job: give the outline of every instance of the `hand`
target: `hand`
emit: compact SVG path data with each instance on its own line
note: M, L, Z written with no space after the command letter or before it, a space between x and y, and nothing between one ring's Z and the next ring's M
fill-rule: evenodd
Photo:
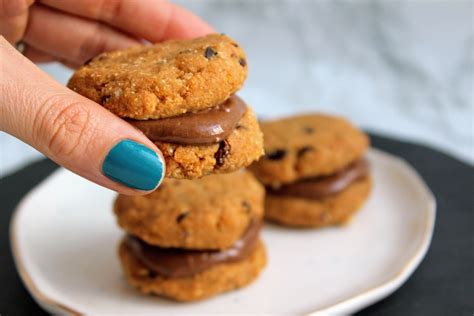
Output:
M0 0L0 39L0 129L28 143L61 165L82 176L101 185L125 194L142 194L155 189L162 180L164 173L164 163L160 150L140 132L124 121L95 103L77 94L54 81L31 62L60 61L69 66L75 67L103 51L118 49L148 41L155 42L171 38L182 38L199 36L212 32L210 27L188 11L164 1L144 0L41 0L33 4L33 0ZM25 57L10 45L21 41L26 44Z
M36 0L0 0L0 32L13 46L21 41L25 46L24 55L34 62L59 61L74 68L81 65L86 61L102 52L119 49L139 44L144 40L156 42L171 38L191 38L212 32L212 29L199 18L188 11L180 7L163 0Z

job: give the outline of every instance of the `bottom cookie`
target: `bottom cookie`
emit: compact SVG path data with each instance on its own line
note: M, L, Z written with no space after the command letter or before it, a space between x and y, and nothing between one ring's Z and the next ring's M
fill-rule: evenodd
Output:
M285 225L303 227L320 227L334 225L343 224L350 220L352 216L363 204L366 200L371 190L371 180L370 176L366 176L350 185L348 188L341 192L325 198L317 199L309 199L297 197L267 194L265 205L265 215L266 219Z
M260 240L257 246L250 256L237 262L217 264L210 268L193 276L183 277L166 277L153 273L142 264L133 254L124 241L119 245L119 256L126 276L129 283L144 293L149 294L154 294L179 301L190 301L203 299L224 292L242 287L250 283L257 278L263 268L265 267L267 259L264 245Z

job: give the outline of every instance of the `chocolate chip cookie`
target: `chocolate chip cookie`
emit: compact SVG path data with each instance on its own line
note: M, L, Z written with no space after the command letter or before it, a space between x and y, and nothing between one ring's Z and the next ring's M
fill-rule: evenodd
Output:
M130 234L138 237L151 245L189 249L224 249L229 247L242 236L251 223L260 221L263 216L264 188L247 170L232 173L219 175L213 175L194 180L187 180L165 179L160 187L149 195L141 196L131 196L119 195L115 201L114 210L119 225Z
M212 34L200 38L188 40L172 40L153 45L132 47L124 50L102 53L77 70L68 83L69 87L80 94L100 104L119 116L141 120L166 118L209 108L222 103L242 86L247 76L247 65L244 51L235 41L224 35Z
M149 195L132 197L119 195L115 203L114 210L119 224L127 233L119 247L119 256L129 283L145 293L152 293L180 301L199 300L226 291L242 287L255 279L266 264L265 248L260 240L263 213L264 189L258 181L246 170L227 174L207 176L201 179L189 180L166 179L158 189Z
M252 172L266 185L277 186L303 178L327 175L331 174L363 156L369 145L369 140L367 136L343 118L322 114L310 114L291 117L273 121L263 122L260 126L264 134L265 157L251 167Z
M68 86L75 91L97 102L128 121L132 125L139 129L158 146L163 153L166 163L166 176L181 179L195 179L209 174L232 172L248 165L263 155L263 137L252 110L239 98L233 94L242 86L247 74L247 64L244 53L240 46L225 35L214 34L191 40L169 41L149 46L135 47L120 51L103 53L79 69L70 80Z
M265 214L267 219L291 226L317 227L345 223L360 207L367 198L371 188L370 172L368 163L363 157L369 146L369 137L344 119L338 117L320 114L310 114L261 123L261 127L264 133L266 156L249 168L266 187Z

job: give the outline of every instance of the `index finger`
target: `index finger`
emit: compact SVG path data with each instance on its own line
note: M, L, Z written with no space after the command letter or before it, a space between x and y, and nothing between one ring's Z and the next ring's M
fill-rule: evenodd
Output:
M142 38L151 42L156 42L173 38L192 38L208 34L214 32L212 28L200 18L189 11L177 5L170 3L165 0L149 0L145 1L127 0L87 0L75 1L53 0L40 0L40 2L53 8L92 19L100 20L121 30L137 37Z

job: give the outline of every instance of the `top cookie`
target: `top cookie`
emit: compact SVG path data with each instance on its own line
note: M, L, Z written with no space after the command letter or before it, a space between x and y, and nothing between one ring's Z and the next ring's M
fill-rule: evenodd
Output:
M103 106L119 116L137 119L154 119L170 117L211 107L220 104L241 87L247 76L247 65L244 51L229 36L212 34L191 40L172 40L149 46L138 46L123 50L103 53L78 69L68 83L68 87Z
M265 122L261 123L261 129L264 134L264 145L266 156L248 168L266 185L279 186L286 183L290 183L302 178L307 178L331 174L360 158L369 147L369 137L344 119L338 117L320 114L311 114L292 117L279 120Z
M119 225L131 234L136 236L148 243L156 246L195 249L224 249L233 245L235 241L239 239L252 222L261 220L263 216L263 210L264 190L260 183L247 171L238 171L233 173L209 176L191 181L185 180L165 179L159 188L150 194L143 196L129 196L119 195L115 201L114 210Z

